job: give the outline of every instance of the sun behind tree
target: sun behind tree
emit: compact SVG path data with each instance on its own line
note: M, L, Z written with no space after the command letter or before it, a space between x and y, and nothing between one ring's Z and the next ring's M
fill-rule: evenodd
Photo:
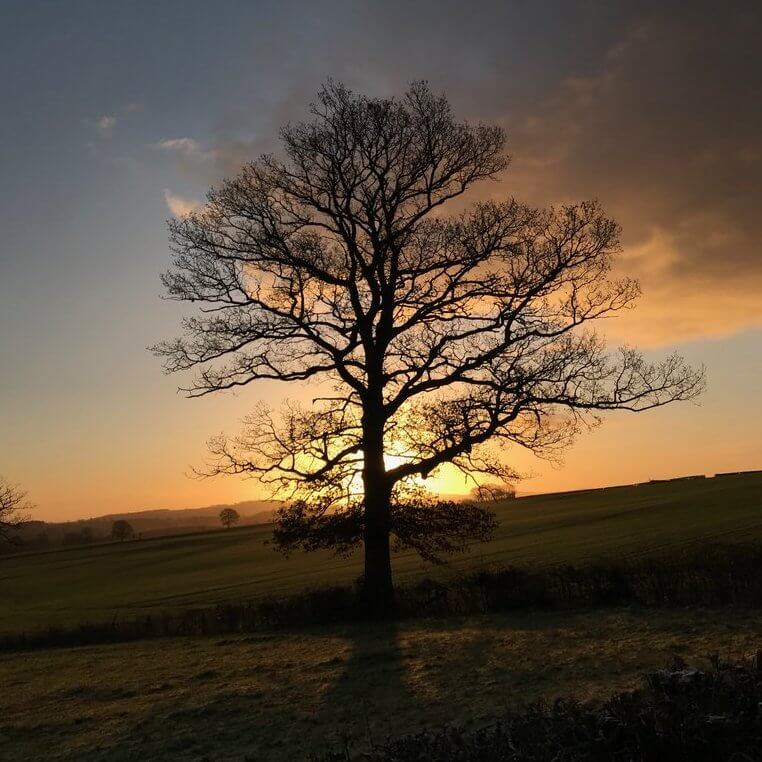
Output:
M290 404L278 415L263 406L247 419L240 437L213 439L210 473L253 474L290 499L276 517L275 541L283 550L331 547L342 552L364 545L364 588L369 606L382 609L392 604L391 539L432 559L490 536L495 520L484 506L438 502L417 483L449 462L477 480L515 477L500 450L515 444L545 457L569 444L582 426L597 424L602 410L644 410L698 395L703 378L675 356L653 366L628 347L611 356L587 325L631 306L640 292L635 281L610 277L613 259L620 249L618 226L592 201L547 210L533 209L513 200L481 202L451 217L442 216L443 207L479 181L494 179L509 165L501 128L456 122L446 97L433 95L426 84L413 84L401 99L360 97L340 84L327 83L311 110L312 120L282 129L285 161L266 155L208 194L206 207L170 223L174 266L162 277L169 298L199 304L201 311L183 321L184 337L155 347L170 372L200 369L187 394L199 396L267 379L328 382L331 389L307 407Z

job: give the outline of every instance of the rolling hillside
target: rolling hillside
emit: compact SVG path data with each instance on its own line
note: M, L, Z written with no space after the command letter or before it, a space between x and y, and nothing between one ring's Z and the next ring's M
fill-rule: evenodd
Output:
M222 504L186 509L156 509L108 514L74 521L60 522L31 521L22 526L19 533L23 544L22 551L33 551L46 550L61 546L90 544L109 540L113 523L117 520L127 520L134 532L144 538L176 535L215 529L221 530L219 514L223 508L233 508L240 514L240 526L268 523L280 502L271 500L253 500L230 504ZM13 546L4 545L0 549L3 553L14 552Z
M59 624L73 624L203 606L222 601L238 601L270 594L278 595L327 584L350 584L360 573L360 558L345 560L323 553L282 558L267 543L270 531L267 525L181 536L93 546L0 558L0 630L7 632ZM486 565L536 565L567 562L579 564L599 559L669 554L706 542L737 543L762 540L762 475L758 473L517 498L497 506L501 525L494 539L466 555L452 558L445 567L426 566L412 553L399 553L394 561L398 582L424 575L445 576Z

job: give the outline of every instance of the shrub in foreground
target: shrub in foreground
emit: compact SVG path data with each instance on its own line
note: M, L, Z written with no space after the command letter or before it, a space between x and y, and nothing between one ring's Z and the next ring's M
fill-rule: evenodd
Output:
M348 762L361 759L370 762L608 762L713 762L734 760L741 762L762 759L762 673L759 655L745 664L727 664L715 659L711 670L703 672L679 663L672 668L649 675L642 690L619 694L602 704L582 704L571 701L558 701L550 705L540 703L507 713L500 721L472 733L450 727L391 740L354 754L348 743L340 750L312 755L313 762Z

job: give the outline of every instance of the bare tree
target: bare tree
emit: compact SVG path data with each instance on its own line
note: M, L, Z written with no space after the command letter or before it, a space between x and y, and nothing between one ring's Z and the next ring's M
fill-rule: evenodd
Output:
M239 513L235 509L227 507L221 510L219 516L221 523L226 529L237 523L240 519Z
M22 490L17 486L12 484L0 476L0 540L13 542L17 539L16 533L18 528L29 519L28 512L33 508L27 497L27 493Z
M112 525L111 536L114 539L122 542L133 537L134 533L132 526L127 520L119 519L114 521Z
M479 181L496 178L508 165L502 128L456 122L446 98L433 95L425 84L413 84L401 99L376 99L356 95L341 85L328 83L311 109L312 120L282 129L285 160L265 155L210 192L204 209L169 223L174 265L162 278L169 298L198 304L200 312L184 320L182 338L155 346L168 372L199 370L187 392L192 398L270 378L290 382L322 380L321 393L309 406L287 405L280 416L263 407L249 417L239 438L213 440L210 473L252 474L292 500L278 515L276 539L283 549L333 546L343 551L364 544L366 595L381 608L393 599L389 538L432 557L488 536L495 523L482 508L439 503L423 495L419 480L449 462L476 478L514 476L499 450L513 443L547 457L569 443L582 425L595 425L601 412L619 409L640 411L698 395L704 378L674 355L654 366L629 347L607 355L603 342L587 325L631 306L640 292L635 281L611 277L612 262L619 249L619 227L592 201L541 211L512 200L482 202L446 218L441 209Z

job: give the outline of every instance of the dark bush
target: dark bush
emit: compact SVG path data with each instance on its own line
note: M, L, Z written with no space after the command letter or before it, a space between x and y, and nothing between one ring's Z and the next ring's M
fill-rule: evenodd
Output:
M747 664L725 664L715 659L711 671L690 670L683 664L648 676L644 689L617 695L602 704L582 704L571 701L558 701L552 704L539 703L505 714L500 721L474 732L448 727L391 740L354 755L346 744L341 751L313 754L313 762L350 762L354 759L376 762L609 762L691 762L749 761L762 759L762 674L759 655Z

